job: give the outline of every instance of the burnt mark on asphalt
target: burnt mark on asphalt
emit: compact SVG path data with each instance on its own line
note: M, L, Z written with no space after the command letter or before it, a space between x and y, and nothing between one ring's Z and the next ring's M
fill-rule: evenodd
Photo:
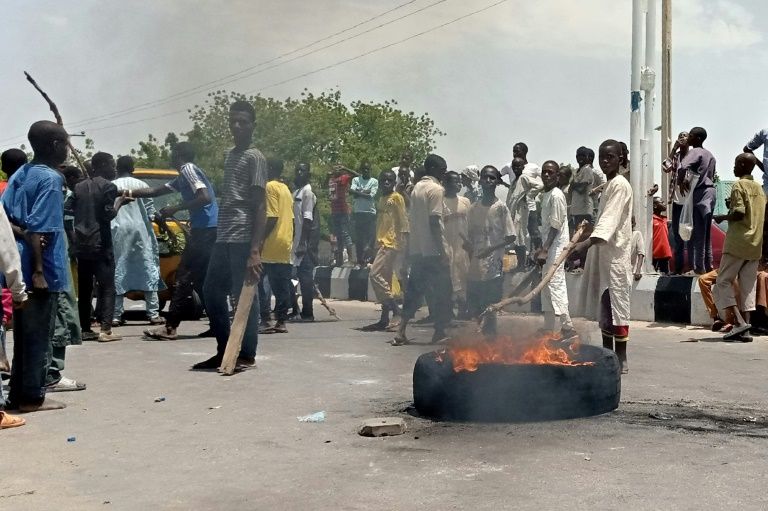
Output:
M723 434L754 438L768 438L768 410L730 406L720 403L700 403L689 401L670 402L652 401L623 401L617 410L605 416L626 424L651 427L696 434Z

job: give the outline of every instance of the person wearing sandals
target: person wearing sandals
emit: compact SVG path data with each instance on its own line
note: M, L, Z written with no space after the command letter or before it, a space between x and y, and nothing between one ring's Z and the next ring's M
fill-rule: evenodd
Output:
M195 164L195 152L190 142L183 141L176 144L171 151L171 163L180 173L173 180L153 188L139 189L129 191L134 198L151 198L178 192L182 200L177 204L164 207L159 213L164 218L172 218L178 211L189 211L189 221L190 231L176 273L175 284L165 325L157 328L144 330L146 340L177 340L177 331L185 311L194 307L193 290L202 301L205 277L217 231L218 204L213 187L204 171Z
M121 209L111 223L115 261L115 287L116 293L113 326L125 324L122 318L124 310L124 295L130 291L143 291L147 317L151 325L162 325L164 321L159 314L159 301L158 292L166 288L160 274L159 249L152 222L156 212L152 199L142 198ZM113 182L124 195L131 198L134 191L150 188L145 182L133 177L134 161L131 156L121 156L116 163L118 177Z
M9 398L11 409L18 408L22 413L66 408L65 404L46 398L45 382L54 334L58 294L67 290L70 283L63 217L63 199L64 177L55 169L66 160L68 153L68 135L62 127L50 121L37 121L30 127L28 138L34 151L33 160L14 173L2 198L2 203L9 220L12 224L24 279L31 287L25 308L16 310L14 321L14 349ZM10 243L1 243L6 250Z
M26 287L23 279L20 258L16 245L12 229L4 209L0 206L0 271L3 275L7 289L3 289L3 299L9 290L13 308L18 308L27 300ZM6 402L1 379L0 382L0 430L25 425L25 420L2 411L5 407ZM3 371L10 370L5 354L5 330L7 322L7 311L3 309L3 317L0 326L0 342L3 356L0 362Z
M266 185L266 223L264 244L262 250L262 260L264 271L276 300L275 313L275 326L270 325L268 320L262 322L260 333L265 334L287 333L286 323L291 302L291 279L293 267L291 263L291 254L293 242L294 217L293 206L293 197L289 189L281 180L284 164L283 160L275 158L268 158L267 164L268 181ZM267 303L260 304L268 315L269 304L267 298Z
M750 312L756 309L756 285L758 266L762 253L763 230L766 201L762 188L753 178L751 173L757 163L756 157L750 153L743 153L736 157L733 171L738 180L732 187L728 214L714 216L713 220L718 223L725 221L729 222L716 282L714 288L714 295L717 308L725 313L732 313L736 323L731 331L724 336L724 340L739 340L748 343L753 339L747 335L750 329ZM737 298L733 290L733 283L738 277L743 313L739 310Z

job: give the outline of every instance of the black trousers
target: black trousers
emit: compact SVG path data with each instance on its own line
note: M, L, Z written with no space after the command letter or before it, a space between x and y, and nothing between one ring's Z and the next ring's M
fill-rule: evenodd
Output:
M451 308L452 286L450 275L450 268L437 256L410 256L410 272L404 298L403 313L403 319L412 319L425 298L430 307L430 311L436 329L445 327L451 320Z
M91 308L95 279L96 285L96 296L99 306L101 326L102 331L110 331L112 327L115 301L115 264L113 251L109 250L96 258L86 258L78 257L77 261L78 267L78 312L81 330L86 332L91 330Z
M56 305L58 301L58 292L33 290L29 295L24 308L14 311L14 334L13 359L8 400L12 407L24 404L39 404L43 402L45 394L44 386L52 349L51 340L55 332Z
M167 327L178 328L186 312L194 307L193 291L197 293L199 299L203 301L203 287L212 249L216 241L217 229L213 228L193 228L190 232L176 272L175 285L166 321Z

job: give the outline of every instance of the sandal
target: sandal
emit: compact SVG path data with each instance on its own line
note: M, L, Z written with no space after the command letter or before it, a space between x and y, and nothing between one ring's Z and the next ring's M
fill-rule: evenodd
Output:
M377 323L370 324L359 328L360 331L365 332L370 332L385 331L388 325L381 322L375 322Z
M259 331L259 334L272 334L287 333L288 331L286 327L284 326L276 326L278 325L271 327L263 329Z
M746 334L751 329L751 325L747 323L740 326L735 326L730 332L723 336L723 341L739 340L737 339L743 335L741 334Z
M25 419L20 417L9 414L6 412L0 410L0 429L8 429L22 426L26 424Z
M172 341L177 339L177 335L168 333L167 328L163 327L155 330L151 330L147 329L143 331L143 333L146 339L144 340Z
M45 387L46 393L51 392L60 392L81 391L87 388L86 384L70 378L62 377L58 382L51 385Z
M404 346L410 344L410 342L407 338L403 337L397 337L397 336L389 343L393 346Z

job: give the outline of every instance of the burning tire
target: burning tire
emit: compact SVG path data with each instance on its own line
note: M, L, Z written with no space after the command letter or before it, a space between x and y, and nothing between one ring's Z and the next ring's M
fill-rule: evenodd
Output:
M450 351L426 353L417 360L413 375L413 386L415 406L419 414L439 420L498 422L517 422L575 418L602 414L616 409L619 405L621 384L619 361L614 353L600 347L585 345L578 347L572 365L540 363L482 363L469 370L455 370Z

